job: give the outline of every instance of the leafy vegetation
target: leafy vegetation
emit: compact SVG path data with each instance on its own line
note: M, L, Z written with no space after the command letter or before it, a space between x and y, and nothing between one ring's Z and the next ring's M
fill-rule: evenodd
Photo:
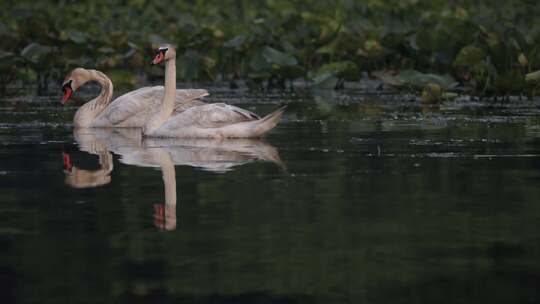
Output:
M326 88L341 88L345 81L357 81L366 76L380 76L388 84L420 91L435 84L445 91L459 90L478 95L533 94L539 82L526 80L526 75L540 68L540 33L539 6L533 0L481 1L363 0L306 1L296 0L227 0L222 1L102 0L88 2L72 1L7 1L0 3L0 88L17 80L38 83L38 89L46 89L49 81L60 81L68 70L77 66L91 67L119 74L118 80L130 75L124 83L132 84L137 73L152 77L161 74L158 69L148 64L152 48L163 41L178 45L178 78L184 81L226 81L234 87L237 79L245 79L251 87L284 88L295 79L305 78L311 86Z

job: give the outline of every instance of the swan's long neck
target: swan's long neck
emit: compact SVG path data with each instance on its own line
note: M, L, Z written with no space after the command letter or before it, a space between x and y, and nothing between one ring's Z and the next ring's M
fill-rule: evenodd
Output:
M167 119L172 113L174 109L174 105L176 96L176 69L175 58L166 61L165 74L165 88L164 97L162 107L162 111L163 115L167 115Z
M175 58L166 61L165 68L165 80L164 95L160 111L159 111L153 116L150 119L143 128L143 134L147 135L152 133L164 124L169 118L172 114L174 110L175 101L176 97L176 69Z
M81 106L75 115L74 119L74 123L75 127L90 127L94 119L107 107L111 100L113 95L113 85L110 79L104 74L98 71L94 70L88 70L88 81L95 81L99 83L101 87L100 93L97 97Z

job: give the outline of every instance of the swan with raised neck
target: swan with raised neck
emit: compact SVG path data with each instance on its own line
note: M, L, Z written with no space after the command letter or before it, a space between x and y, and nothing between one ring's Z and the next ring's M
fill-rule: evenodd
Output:
M174 110L174 104L176 92L176 49L171 45L165 45L158 48L155 56L152 62L154 65L165 61L165 80L163 100L162 99L161 109L152 116L143 127L143 134L151 134L165 123L171 116Z
M152 64L165 63L165 91L160 108L147 122L143 127L142 132L144 136L149 137L203 138L247 138L260 137L276 126L286 107L282 107L262 118L251 112L235 106L222 103L206 104L197 105L183 111L174 113L174 93L176 89L176 65L175 61L176 51L172 45L165 45L158 48Z

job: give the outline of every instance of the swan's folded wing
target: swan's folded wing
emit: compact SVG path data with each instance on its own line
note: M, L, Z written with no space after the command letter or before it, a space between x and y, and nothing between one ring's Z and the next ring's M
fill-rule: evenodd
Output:
M204 128L217 128L237 123L249 121L258 120L259 116L249 111L234 106L221 103L216 103L214 104L207 104L192 107L180 113L173 115L160 129L166 132L172 131L181 128L191 127Z
M160 109L164 93L164 86L155 86L142 88L122 95L113 101L96 120L97 126L101 125L106 126L140 127L148 120L151 115ZM200 105L200 102L192 104L192 102L209 94L205 89L188 89L186 90L176 90L175 112L179 112L196 105Z
M204 89L180 89L176 90L176 102L184 102L202 98L209 95L208 91Z
M214 104L210 104L203 106L191 108L196 115L194 115L196 119L195 124L202 128L213 128L247 121L251 121L261 119L256 114L238 107L221 103Z
M175 105L173 115L180 113L192 107L205 105L206 103L200 100L199 100L195 99L197 100L193 100L186 102L181 102L183 103L177 102Z

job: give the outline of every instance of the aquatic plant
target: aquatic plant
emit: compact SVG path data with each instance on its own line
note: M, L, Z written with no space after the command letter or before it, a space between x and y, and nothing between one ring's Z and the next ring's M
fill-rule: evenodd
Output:
M540 68L540 21L536 17L540 10L535 1L525 0L497 1L423 1L419 0L391 1L366 0L362 1L342 0L329 1L273 0L175 1L153 0L100 0L89 2L57 1L7 1L0 3L0 87L4 88L10 83L21 81L36 83L42 91L51 80L59 82L67 71L76 66L94 67L106 71L123 71L118 80L127 77L126 85L134 84L136 73L150 78L160 75L156 69L146 64L153 48L164 41L178 44L178 78L184 81L225 81L235 88L237 79L244 79L254 88L284 88L295 79L304 78L315 88L341 88L346 81L355 81L378 74L396 75L395 71L409 71L449 79L450 75L459 83L462 91L478 95L499 95L531 93L531 87L525 80L525 75ZM404 88L422 90L426 84L419 86L402 78Z

